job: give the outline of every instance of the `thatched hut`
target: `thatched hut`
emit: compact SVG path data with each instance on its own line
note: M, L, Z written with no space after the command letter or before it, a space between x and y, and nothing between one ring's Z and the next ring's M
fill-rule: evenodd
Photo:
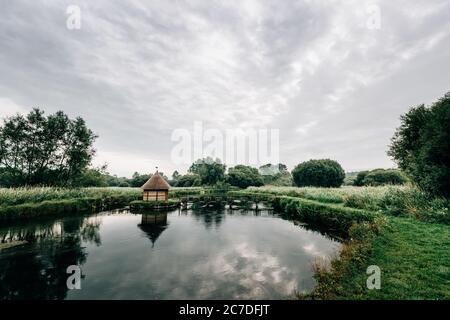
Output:
M144 191L143 196L144 201L168 201L168 193L170 186L162 176L156 170L156 173L152 175L150 179L141 187Z

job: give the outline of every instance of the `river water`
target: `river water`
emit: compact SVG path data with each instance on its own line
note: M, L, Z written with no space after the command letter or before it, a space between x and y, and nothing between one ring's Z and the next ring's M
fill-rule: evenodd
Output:
M27 241L20 245L0 251L0 299L288 299L293 298L295 292L309 292L314 286L312 265L315 260L327 259L336 254L341 246L339 242L307 226L285 218L268 210L259 212L230 210L200 211L193 210L181 211L177 209L168 213L136 214L121 210L105 212L88 216L78 216L52 220L39 220L22 225L0 227L0 242L7 243ZM73 289L77 274L68 280L74 271L67 273L68 266L78 267L81 272L80 289Z

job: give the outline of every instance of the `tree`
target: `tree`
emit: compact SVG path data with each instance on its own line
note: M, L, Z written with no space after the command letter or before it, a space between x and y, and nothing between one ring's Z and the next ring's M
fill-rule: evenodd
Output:
M180 176L174 183L174 186L177 187L189 187L200 186L201 184L201 180L199 175L195 174L188 174Z
M202 159L200 159L193 163L189 169L189 173L197 174L200 178L201 184L204 185L213 185L220 181L223 181L225 178L225 174L226 166L218 159L214 160L209 157Z
M405 184L408 180L406 176L399 170L393 169L376 169L371 171L366 174L363 180L363 186L371 186L392 185L400 185Z
M334 160L326 159L322 159L320 160L310 160L297 165L292 172L294 183L298 186L334 187L340 187L344 181L345 173L340 164Z
M263 181L265 185L282 186L292 186L293 182L291 173L287 169L287 165L280 163L277 165L273 165L270 163L259 167L259 171L262 176Z
M103 166L99 168L89 168L83 171L83 172L78 179L74 180L73 185L79 187L107 187L108 185L106 171L106 165Z
M395 133L388 151L388 155L392 157L399 167L407 173L419 187L432 194L450 197L450 92L429 107L422 105L410 109L406 114L401 116L401 124Z
M232 186L235 186L241 188L246 188L250 186L260 186L264 185L262 177L257 169L249 166L242 165L238 165L229 169L227 182Z
M124 177L119 177L116 175L105 174L105 178L108 186L113 187L118 187L122 185L128 184L129 187L129 185L128 181L130 180Z
M140 187L144 185L150 178L153 175L151 174L140 174L137 172L135 172L132 176L131 180L128 181L128 184L132 187Z
M364 180L366 176L369 172L370 171L361 171L360 173L359 171L356 177L356 178L353 183L354 186L364 186Z
M93 143L97 137L86 125L84 120L79 117L74 120L69 119L67 115L60 111L45 117L43 111L35 108L26 116L18 114L4 120L3 126L0 126L0 167L10 186L31 185L70 185L81 176L90 163L95 153Z

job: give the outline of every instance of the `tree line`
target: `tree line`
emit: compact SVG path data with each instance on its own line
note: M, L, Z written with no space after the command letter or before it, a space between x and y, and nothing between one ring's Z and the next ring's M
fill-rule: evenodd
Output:
M237 165L229 169L218 159L204 158L194 162L184 176L175 170L171 179L163 175L172 186L181 187L222 185L243 188L261 185L338 187L345 183L357 186L373 186L411 182L431 194L450 197L450 92L446 95L428 107L424 105L413 107L405 114L400 117L401 125L395 132L387 153L398 165L399 169L378 169L346 175L340 163L330 159L314 159L300 163L290 173L285 164L267 164L258 168L242 165ZM71 119L61 111L45 116L43 111L36 108L26 115L19 114L5 119L0 127L0 186L9 187L43 185L69 187L96 186L140 187L150 178L151 174L134 173L131 178L119 177L108 174L105 167L94 168L90 166L95 153L93 145L97 137L87 126L82 118Z

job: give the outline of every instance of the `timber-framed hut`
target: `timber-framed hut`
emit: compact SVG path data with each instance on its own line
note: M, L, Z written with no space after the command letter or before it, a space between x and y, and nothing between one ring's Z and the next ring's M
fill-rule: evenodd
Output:
M161 176L157 170L150 178L141 188L143 191L143 201L168 201L168 194L170 187L166 180Z

